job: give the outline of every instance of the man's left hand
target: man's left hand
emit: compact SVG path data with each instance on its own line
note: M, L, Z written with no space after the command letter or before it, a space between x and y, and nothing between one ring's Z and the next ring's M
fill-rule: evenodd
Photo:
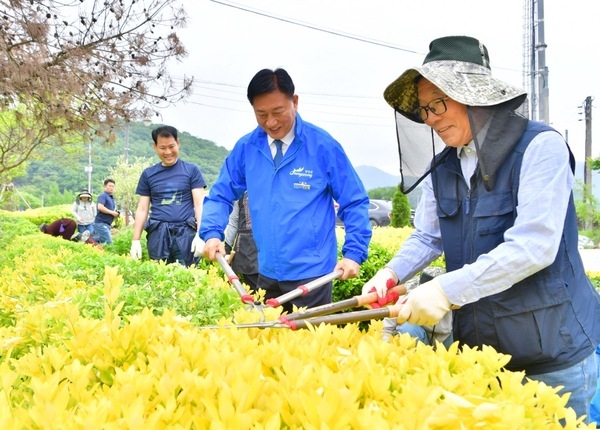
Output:
M193 240L191 247L191 252L195 253L194 254L194 257L198 257L202 256L203 250L204 252L205 242L198 236L200 235L196 234Z
M436 278L419 286L410 292L402 304L402 297L396 306L400 306L399 312L397 320L399 324L406 322L417 325L434 326L451 310L451 304Z

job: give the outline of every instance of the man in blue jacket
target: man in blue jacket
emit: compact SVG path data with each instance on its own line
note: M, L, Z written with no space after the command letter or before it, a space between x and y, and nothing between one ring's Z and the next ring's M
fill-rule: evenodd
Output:
M258 122L258 127L238 141L225 161L216 183L205 200L200 231L200 236L206 243L203 256L215 261L217 251L224 255L223 235L233 204L247 190L254 237L258 248L259 274L257 287L266 291L265 299L274 298L335 270L343 271L340 280L356 277L361 263L365 262L372 233L368 215L369 200L363 185L340 144L324 130L304 121L297 112L298 100L293 81L284 69L263 69L253 77L248 87L247 95ZM292 305L310 307L331 302L333 285L329 283L284 305L284 310L291 310ZM342 250L343 258L337 262L334 200L339 204L338 215L345 225L345 240Z

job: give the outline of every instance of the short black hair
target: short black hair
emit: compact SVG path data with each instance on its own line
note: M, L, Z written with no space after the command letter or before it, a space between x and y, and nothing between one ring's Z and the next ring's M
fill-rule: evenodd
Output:
M109 178L104 180L103 184L105 187L108 183L112 183L115 184L115 181L113 179Z
M251 105L253 105L254 100L257 96L279 90L291 99L295 93L295 86L290 76L287 71L281 68L274 69L276 70L267 69L263 69L256 73L248 85L247 97Z
M160 126L154 129L151 134L154 144L157 144L157 141L158 137L162 137L166 138L173 137L176 141L178 138L178 132L176 128L172 126L168 126L166 125L164 126Z

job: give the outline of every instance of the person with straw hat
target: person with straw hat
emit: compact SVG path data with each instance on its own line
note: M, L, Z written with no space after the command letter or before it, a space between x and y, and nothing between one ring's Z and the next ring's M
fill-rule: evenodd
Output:
M92 201L92 194L87 190L82 190L77 196L75 201L72 206L72 213L75 218L77 225L77 229L79 233L83 233L84 231L88 231L91 236L94 232L94 224L97 213L96 205Z
M555 387L562 386L560 393L571 393L567 404L580 416L587 415L598 377L594 351L600 340L600 297L587 277L577 248L578 230L572 189L574 180L574 157L562 136L546 124L528 120L517 112L527 96L524 91L492 76L488 51L478 39L465 36L449 36L433 40L422 66L408 69L385 89L384 98L395 111L402 178L401 189L407 193L421 183L422 194L415 215L415 230L395 255L363 288L364 293L375 290L383 297L389 286L407 280L443 254L447 272L415 288L397 302L398 323L435 326L448 312L452 312L452 332L454 340L469 347L493 346L497 351L511 356L506 369L525 372L526 378L538 380Z

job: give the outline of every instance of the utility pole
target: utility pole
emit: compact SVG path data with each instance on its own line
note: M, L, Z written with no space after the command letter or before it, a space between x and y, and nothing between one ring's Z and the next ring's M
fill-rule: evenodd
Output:
M548 76L548 67L546 66L545 55L545 50L547 46L545 42L544 19L544 9L543 0L537 0L537 35L535 48L537 56L537 70L536 70L538 89L539 100L538 115L538 120L546 124L550 124L549 115L549 99Z
M124 160L127 167L125 168L129 169L128 161L128 157L130 149L129 145L130 123L128 119L126 119L125 140L125 156ZM129 209L130 209L127 203L128 202L125 202L124 207L124 218L125 226L129 226Z
M129 164L128 163L128 157L130 149L129 144L129 135L130 127L129 122L130 121L126 120L125 139L125 163Z
M549 71L546 65L545 52L547 46L545 42L544 15L544 7L543 0L524 0L523 57L523 88L529 88L528 101L520 109L521 113L530 119L549 124L549 92L548 79Z
M88 186L87 188L88 192L92 193L92 169L93 171L92 162L92 151L91 140L88 144L88 164L89 165L85 166L84 170L88 175Z
M591 205L589 194L590 196L592 193L592 170L590 165L592 154L592 96L587 96L583 104L585 120L585 153L584 176L584 198L588 205ZM592 223L588 216L585 222L585 229L588 230L592 228Z

